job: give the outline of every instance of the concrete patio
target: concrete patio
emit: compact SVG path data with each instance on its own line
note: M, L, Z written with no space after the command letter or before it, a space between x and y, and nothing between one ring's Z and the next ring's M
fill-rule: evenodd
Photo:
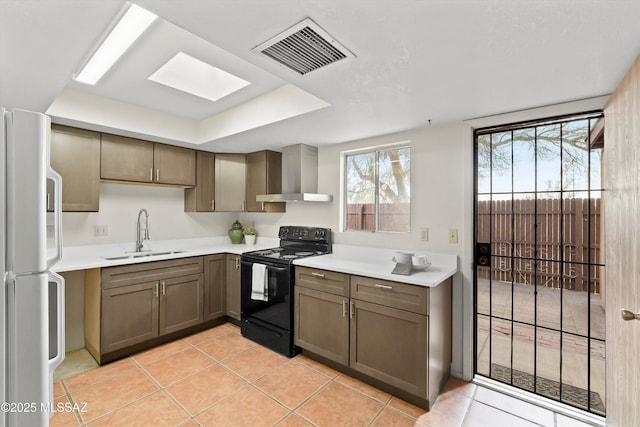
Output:
M600 295L583 292L528 285L478 279L477 360L478 373L532 391L534 390L534 373L537 392L557 400L560 395L560 382L562 386L562 401L571 405L587 409L587 395L591 400L591 411L604 416L605 388L605 317L604 304ZM588 340L589 324L592 340ZM587 374L591 370L590 385ZM586 393L590 386L591 394Z

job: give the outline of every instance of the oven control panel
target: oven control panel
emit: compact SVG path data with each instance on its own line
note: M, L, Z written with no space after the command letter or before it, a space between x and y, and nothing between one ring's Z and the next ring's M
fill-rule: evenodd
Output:
M279 230L278 237L282 240L318 242L331 243L331 229L329 228L308 227L296 226L281 226Z

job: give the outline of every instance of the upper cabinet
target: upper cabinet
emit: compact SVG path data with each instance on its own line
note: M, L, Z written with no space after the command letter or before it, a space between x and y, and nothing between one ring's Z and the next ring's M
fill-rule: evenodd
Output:
M274 151L266 150L246 155L247 172L246 177L246 210L249 212L285 212L285 202L256 202L256 195L273 194L278 194L282 192L282 154Z
M215 154L208 152L196 151L196 182L195 187L185 189L185 212L214 212L215 188L214 184L215 162Z
M110 180L182 186L195 186L195 172L196 156L194 150L125 137L103 134L101 148L101 179Z
M101 178L107 180L152 183L154 178L153 163L153 144L152 142L106 134L103 134L101 148Z
M62 210L76 212L97 212L99 208L100 158L100 133L57 125L52 125L51 134L50 159L52 168L61 175L64 183L62 191Z
M194 186L196 183L196 152L190 149L162 144L154 144L154 151L155 183L165 184L187 186Z
M246 202L245 192L246 190L246 154L225 154L215 154L215 191L215 198L214 203L215 211L244 211Z

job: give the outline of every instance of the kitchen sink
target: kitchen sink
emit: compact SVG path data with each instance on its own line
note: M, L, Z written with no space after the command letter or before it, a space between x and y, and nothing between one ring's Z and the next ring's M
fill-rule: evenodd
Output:
M169 251L147 252L137 252L125 253L124 255L120 255L108 257L102 257L106 260L114 260L133 259L145 257L149 257L167 255L184 253L185 251L176 250L178 251Z

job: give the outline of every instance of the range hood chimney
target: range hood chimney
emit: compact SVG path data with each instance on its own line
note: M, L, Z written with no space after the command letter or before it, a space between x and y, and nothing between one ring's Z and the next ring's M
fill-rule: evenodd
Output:
M256 196L256 201L261 202L283 202L302 201L329 202L333 200L332 195L320 194L317 193L318 180L318 148L302 144L297 144L291 146L283 147L282 152L282 194L276 194L260 195Z

